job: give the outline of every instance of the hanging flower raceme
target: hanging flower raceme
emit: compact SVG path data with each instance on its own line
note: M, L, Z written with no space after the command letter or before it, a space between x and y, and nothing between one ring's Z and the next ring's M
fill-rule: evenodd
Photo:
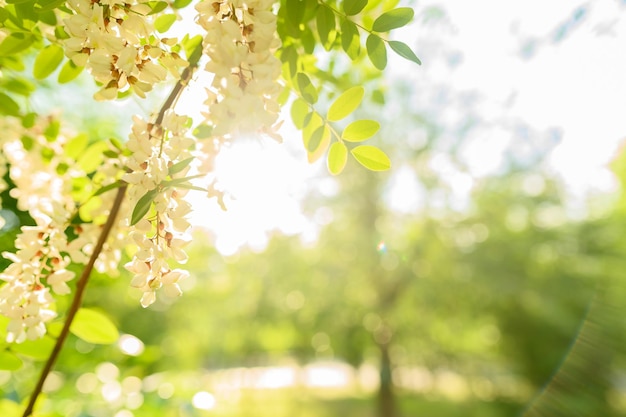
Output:
M125 91L129 89L142 98L152 89L153 85L164 80L169 70L177 79L180 75L179 69L188 63L170 50L170 46L175 45L178 41L173 38L158 39L149 16L151 8L148 4L133 1L101 0L69 0L68 7L76 13L64 20L65 29L69 36L64 42L66 54L77 66L86 67L103 87L95 95L96 99L104 100L116 98L118 91Z
M12 262L0 275L0 279L6 283L0 288L0 313L11 319L7 331L7 341L19 343L27 339L37 339L46 333L45 323L57 316L52 307L54 300L53 294L65 295L71 292L68 282L74 279L75 273L69 270L69 265L86 263L100 232L98 224L81 225L78 221L79 204L72 198L77 189L73 180L85 178L87 174L63 150L67 142L64 136L60 135L51 140L46 128L56 122L52 120L41 120L28 130L18 125L6 126L9 121L4 120L3 130L14 134L4 140L1 148L10 166L9 175L14 186L10 191L11 197L17 200L17 208L28 213L35 222L35 226L22 226L15 242L16 252L3 252L1 256ZM119 260L119 249L109 251L114 254Z
M219 1L203 0L195 7L199 13L198 22L207 32L204 41L205 53L210 60L205 69L215 75L208 92L208 112L204 115L215 136L233 136L239 133L247 133L260 132L268 134L278 139L276 122L280 108L277 99L282 87L277 81L281 73L281 63L273 54L281 44L276 32L276 17L272 10L274 0L225 0Z
M127 146L132 153L126 162L129 172L121 178L130 185L128 190L130 204L134 206L130 236L138 248L133 258L125 267L134 274L131 285L144 291L140 302L145 308L156 300L156 291L162 287L166 296L172 297L179 296L181 292L178 282L188 276L188 271L170 268L169 261L174 261L183 265L188 259L183 247L190 241L189 231L190 225L186 218L191 210L191 204L183 199L191 185L185 176L190 168L190 163L193 159L190 150L195 142L185 136L187 118L167 111L161 126L154 126L136 117Z

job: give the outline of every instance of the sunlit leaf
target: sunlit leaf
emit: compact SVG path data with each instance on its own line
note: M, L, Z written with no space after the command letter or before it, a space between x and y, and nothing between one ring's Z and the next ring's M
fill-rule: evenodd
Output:
M299 129L303 129L306 125L306 120L309 113L309 106L303 99L299 98L292 103L290 111L291 117L295 127Z
M409 46L404 43L400 41L389 41L389 45L393 51L404 58L416 63L416 64L421 65L421 61L410 48Z
M342 139L347 141L354 142L359 142L367 139L371 137L378 132L380 128L380 124L376 121L372 120L357 120L357 121L350 123L344 130L341 135Z
M110 344L114 343L118 340L119 336L118 330L114 323L105 315L101 312L85 308L80 308L77 312L75 317L70 327L70 332L86 342L96 344Z
M151 205L155 198L158 193L157 188L149 191L140 198L137 202L133 210L131 218L131 226L135 224L140 220L147 214L150 209Z
M84 67L77 66L72 60L68 60L61 68L58 75L58 82L63 84L71 81L77 77L83 71Z
M346 164L347 160L347 147L341 142L334 142L330 147L327 159L327 165L328 169L331 174L336 175L340 174L343 170Z
M297 73L297 81L298 87L303 99L307 101L308 103L312 104L316 103L318 99L318 95L316 90L309 78L306 74L302 73Z
M307 144L307 149L309 153L315 153L315 152L321 144L324 137L329 134L327 125L324 125L319 127L312 133L310 138Z
M286 3L286 10L288 19L290 24L296 27L302 22L305 12L306 6L306 2L303 0L288 0Z
M316 16L316 24L318 33L322 44L326 50L330 50L331 46L335 39L336 35L336 23L334 14L329 8L325 7L320 7Z
M97 196L114 189L121 187L121 186L126 185L126 183L119 180L112 183L102 187L95 192L93 196Z
M366 41L366 45L368 56L373 65L378 69L382 70L386 67L387 61L387 57L386 48L382 39L378 36L374 34L370 34Z
M0 114L15 116L19 116L20 110L18 103L14 101L11 97L1 92L0 93Z
M163 1L151 1L147 3L150 6L151 10L148 15L156 14L162 11L167 8L168 4L167 2Z
M35 42L35 38L31 33L16 32L8 35L0 44L0 56L7 56L15 54L24 50L31 46Z
M62 47L55 44L51 44L42 49L37 56L34 63L33 74L36 79L43 79L50 75L61 63L63 61L64 51Z
M22 365L22 360L13 353L5 350L1 350L0 353L0 370L4 370L13 371L19 369Z
M356 109L360 104L364 95L364 88L360 86L356 86L347 90L338 97L330 106L327 115L327 119L330 121L337 121L343 119L356 110Z
M344 0L343 5L343 9L347 16L351 16L355 15L362 11L367 4L369 0Z
M11 347L11 351L20 355L26 356L35 360L46 360L48 357L54 346L55 342L51 337L45 337L35 340L27 340L21 343L12 345Z
M318 139L312 136L317 132L321 132L322 136L315 150L307 153L308 162L314 162L320 158L323 155L330 144L330 132L327 128L319 130L319 128L324 126L324 120L316 113L312 113L309 122L303 130L302 135L304 147L308 150L314 147L310 145L311 139L316 140Z
M4 417L18 417L22 416L23 408L22 410L22 405L12 401L8 399L0 399L0 415Z
M68 140L64 146L64 150L66 155L70 158L74 159L78 158L81 154L87 147L89 138L87 134L81 133Z
M103 142L97 142L89 146L84 153L83 152L77 161L77 165L84 171L88 173L95 171L101 164L104 159L103 156L103 152L109 148L106 142L102 141Z
M163 33L167 31L172 25L176 20L176 18L177 18L175 14L163 14L165 15L160 15L154 22L154 27L158 32Z
M376 147L367 145L362 145L354 148L350 152L357 161L366 168L373 171L383 171L387 170L392 166L389 158L383 151Z
M349 57L353 60L359 56L360 52L360 38L358 30L354 23L346 19L341 22L341 41L343 49Z
M403 7L401 8L393 9L379 16L373 23L372 30L376 32L386 32L404 26L412 20L414 15L414 10L409 7Z
M192 157L190 157L185 159L174 164L168 168L168 175L174 175L182 171L189 166L189 164L196 158Z

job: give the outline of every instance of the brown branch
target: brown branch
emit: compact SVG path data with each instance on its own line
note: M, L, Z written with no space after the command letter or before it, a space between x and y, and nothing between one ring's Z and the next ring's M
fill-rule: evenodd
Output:
M95 263L113 227L123 200L127 186L122 186L118 190L115 200L111 208L109 216L104 226L90 258L77 283L76 290L72 303L68 311L64 325L57 339L53 349L42 371L35 387L31 395L27 406L22 417L27 417L31 415L36 401L41 392L46 379L53 367L63 347L69 333L71 325L75 316L81 305L84 292Z
M51 372L69 334L71 325L77 312L81 306L84 292L96 261L112 229L125 195L126 185L119 188L107 220L104 226L91 256L77 283L76 290L63 327L56 341L52 351L42 371L24 412L23 417L31 416L36 402L42 391L46 378ZM160 125L168 109L172 108L184 88L188 83L198 65L202 52L202 41L194 50L189 59L189 64L165 101L156 117L154 125Z

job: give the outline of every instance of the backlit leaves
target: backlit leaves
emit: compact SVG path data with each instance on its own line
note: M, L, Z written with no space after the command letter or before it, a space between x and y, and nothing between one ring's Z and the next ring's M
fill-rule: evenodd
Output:
M349 20L346 19L341 22L341 41L342 47L350 59L354 60L359 56L360 52L360 38L358 30L355 24Z
M102 313L91 309L82 308L78 310L70 328L70 332L86 342L96 344L111 344L116 342L120 336L117 328L109 318Z
M378 69L382 70L386 67L387 61L387 57L386 48L383 41L380 37L375 34L370 34L366 41L366 45L368 56L373 65Z
M388 41L389 45L393 51L404 58L416 63L416 64L421 65L421 61L410 48L409 46L402 42L398 41Z
M331 174L336 175L340 174L343 170L346 164L347 160L347 154L348 150L344 143L340 142L336 142L331 145L328 155L327 160L327 165L328 169Z
M309 103L312 104L316 103L318 99L318 95L316 90L309 78L306 74L302 73L298 73L296 77L298 88L301 94L303 99Z
M342 133L342 139L351 142L360 142L370 138L377 133L380 127L379 123L373 120L358 120L351 123L346 127Z
M373 23L372 30L376 32L387 32L393 29L399 28L404 26L411 21L414 15L413 9L408 7L404 7L391 10L378 17Z
M353 148L350 152L357 161L366 168L373 171L383 171L387 170L392 166L389 158L383 151L376 147L368 145L361 145Z
M360 104L364 95L364 91L363 87L357 86L349 89L340 95L330 106L327 115L327 119L330 121L337 121L343 119L356 110L356 109Z
M362 11L367 4L369 0L344 0L343 5L343 9L347 16L351 16L355 15Z
M63 48L60 46L55 44L51 44L42 49L37 56L34 63L33 74L36 79L43 79L50 75L61 63L63 61L64 53Z

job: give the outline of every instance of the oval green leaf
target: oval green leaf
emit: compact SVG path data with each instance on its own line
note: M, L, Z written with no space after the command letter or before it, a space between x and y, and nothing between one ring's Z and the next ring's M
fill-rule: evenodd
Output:
M364 95L364 88L360 86L356 86L347 90L338 97L330 106L328 111L327 118L330 121L337 121L343 119L356 110L356 109L360 104Z
M378 132L380 128L380 124L373 120L357 120L357 121L350 123L344 130L341 135L342 139L351 142L360 142L365 140L371 137Z
M18 32L9 34L0 44L0 56L7 56L15 54L24 50L31 46L35 42L35 37L29 33Z
M387 61L387 57L386 48L382 39L378 35L374 34L370 34L366 41L366 45L368 56L373 65L378 69L382 70L386 67Z
M70 327L70 331L79 338L89 343L96 344L111 344L116 342L120 336L117 328L109 318L103 314L97 311L81 307L78 311Z
M306 119L309 112L309 105L303 99L299 98L292 103L290 111L291 117L295 127L301 130L306 126Z
M341 24L341 41L343 49L351 60L355 60L359 56L360 52L360 38L358 30L354 23L346 19Z
M404 26L412 20L414 15L413 9L409 7L403 7L401 8L393 9L379 16L373 23L372 30L376 32L387 32L393 29Z
M392 166L389 158L383 151L376 147L367 145L360 145L351 150L351 153L358 162L366 168L372 171L383 171L387 170Z
M321 7L316 15L316 24L318 33L322 44L326 50L329 50L336 37L336 23L334 14L329 8L325 7Z
M18 103L9 96L1 92L0 93L0 114L15 116L19 116L20 110Z
M40 361L45 360L48 358L54 346L55 342L50 336L35 340L27 340L22 343L16 344L11 346L12 352Z
M307 151L310 153L314 153L318 148L322 142L322 140L326 134L327 127L324 125L317 128L311 135L308 141L307 146Z
M332 175L336 175L340 174L343 170L346 164L347 160L347 147L341 142L336 142L331 145L328 155L327 160L327 166L329 171Z
M5 350L0 352L0 370L4 370L13 371L18 370L22 365L22 360L13 353Z
M136 205L132 212L131 221L131 226L136 224L140 220L147 214L150 208L152 203L158 192L157 189L154 189L149 191L138 200Z
M83 71L84 67L77 66L72 60L68 60L62 67L58 75L58 82L63 84L71 81L77 77Z
M343 9L347 16L351 16L355 15L362 11L368 3L368 0L344 0L343 5Z
M406 59L416 63L416 64L421 65L421 61L410 48L409 46L404 43L400 41L389 41L389 45L393 51L395 51L397 54Z
M50 75L61 63L63 61L64 53L63 48L60 46L55 44L51 44L42 49L35 59L33 70L33 74L36 79L43 79Z
M316 90L309 78L306 74L300 72L297 75L297 83L298 87L303 99L309 103L312 104L316 103L318 99L318 95Z
M176 15L174 14L165 14L160 16L156 19L154 23L154 27L158 32L163 33L167 31L172 25L176 20Z

